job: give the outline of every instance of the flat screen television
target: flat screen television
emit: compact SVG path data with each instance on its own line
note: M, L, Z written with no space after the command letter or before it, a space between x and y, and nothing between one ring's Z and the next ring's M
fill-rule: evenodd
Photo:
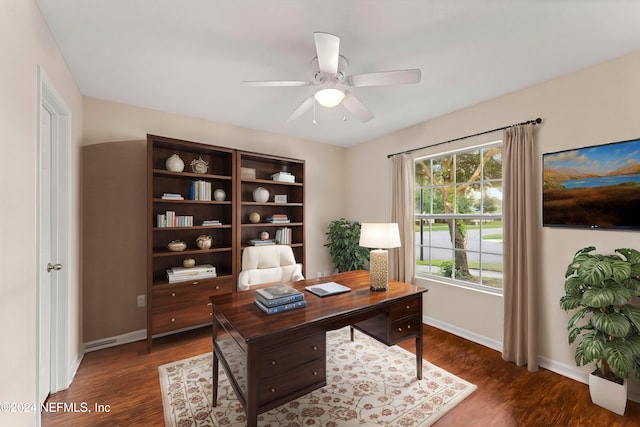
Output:
M635 139L543 154L543 225L551 227L574 227L598 229L640 229L640 139Z

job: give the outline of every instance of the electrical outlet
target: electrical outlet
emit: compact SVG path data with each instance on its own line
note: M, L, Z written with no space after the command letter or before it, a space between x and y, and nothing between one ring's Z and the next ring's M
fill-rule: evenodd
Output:
M145 307L146 301L145 301L146 299L144 294L137 296L137 307Z

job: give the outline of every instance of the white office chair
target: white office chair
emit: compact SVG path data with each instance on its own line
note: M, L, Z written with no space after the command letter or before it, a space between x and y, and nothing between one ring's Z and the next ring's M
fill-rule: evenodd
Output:
M268 283L277 282L286 282L304 280L302 273L302 264L296 262L292 248L287 245L267 245L263 246L251 246L244 249L242 255L242 269L239 274L238 279L238 291L250 290L252 286Z

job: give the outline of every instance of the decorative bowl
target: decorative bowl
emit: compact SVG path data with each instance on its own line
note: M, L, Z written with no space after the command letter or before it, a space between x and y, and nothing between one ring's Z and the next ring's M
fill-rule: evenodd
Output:
M167 244L167 246L168 250L176 252L184 251L187 247L186 243L184 241L178 240L174 240Z

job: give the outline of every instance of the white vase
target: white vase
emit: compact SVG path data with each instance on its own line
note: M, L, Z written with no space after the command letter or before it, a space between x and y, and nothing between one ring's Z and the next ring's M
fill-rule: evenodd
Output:
M264 203L268 201L269 197L269 191L263 187L259 187L254 190L253 195L254 201L257 202Z
M174 154L168 158L165 163L166 169L170 171L177 172L182 172L184 169L184 163L182 159L176 154Z
M591 373L589 376L589 388L591 399L593 403L620 415L624 415L627 399L627 380L625 379L622 385L617 383L600 377Z
M220 189L216 189L214 192L213 197L214 195L214 200L219 201L224 201L226 197L226 194L224 190Z

